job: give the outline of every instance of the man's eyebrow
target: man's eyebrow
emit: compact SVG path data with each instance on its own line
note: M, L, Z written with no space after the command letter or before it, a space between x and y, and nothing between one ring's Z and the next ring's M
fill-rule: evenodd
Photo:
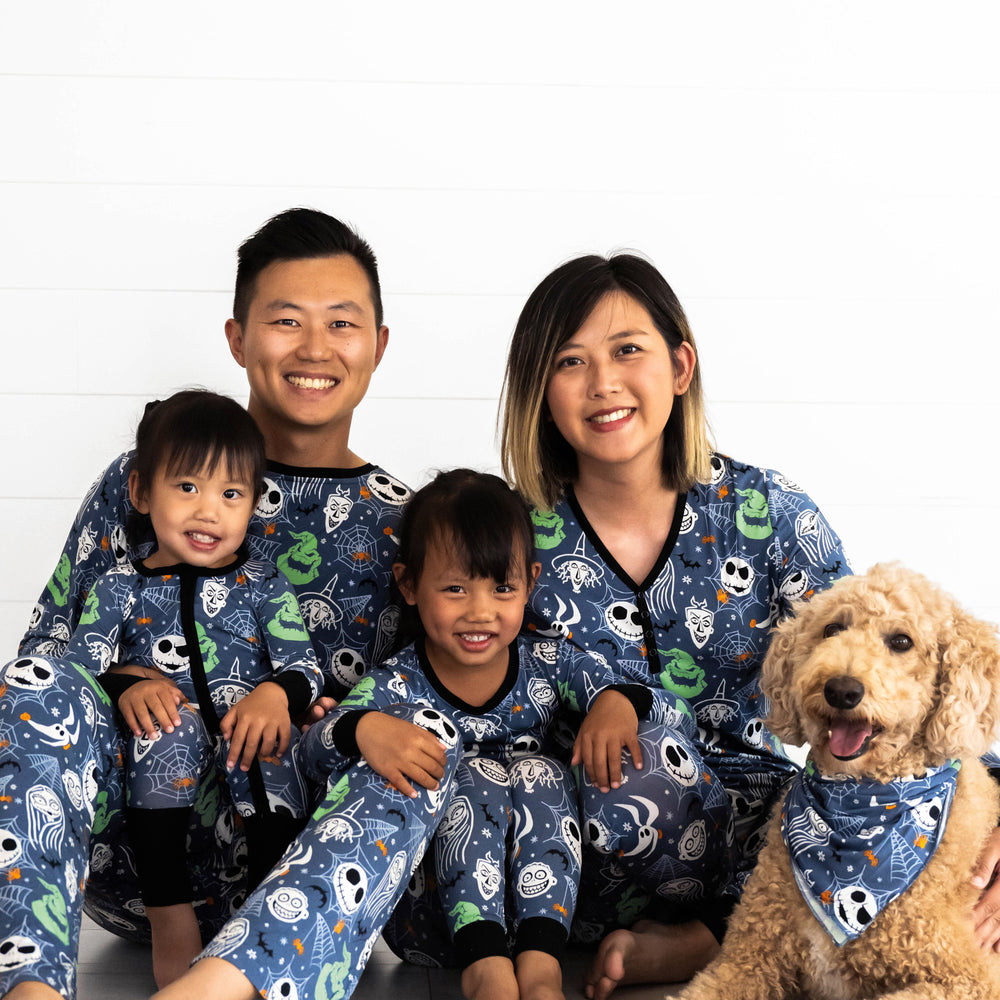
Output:
M359 304L352 300L346 300L330 304L327 308L328 311L346 311L358 314L365 312L363 307ZM301 311L305 308L296 303L288 300L276 299L266 304L264 309L275 311L287 309Z

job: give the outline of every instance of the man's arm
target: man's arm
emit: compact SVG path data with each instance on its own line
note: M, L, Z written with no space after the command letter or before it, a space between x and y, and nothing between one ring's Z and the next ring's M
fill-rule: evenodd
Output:
M62 655L79 621L87 595L97 578L113 566L129 557L125 528L132 507L129 501L127 485L131 454L126 453L113 461L87 492L74 520L55 570L42 591L19 647L19 655Z

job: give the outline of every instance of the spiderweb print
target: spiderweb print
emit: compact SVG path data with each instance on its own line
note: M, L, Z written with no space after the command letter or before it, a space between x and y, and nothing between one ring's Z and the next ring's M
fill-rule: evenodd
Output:
M178 597L179 592L177 588L168 584L153 586L149 586L144 589L143 596L144 600L156 607L164 617L178 625L176 631L180 631L177 621Z
M338 603L345 613L344 617L347 622L353 621L361 617L371 601L371 595L365 592L354 596L344 596L338 597Z
M0 912L10 914L27 909L32 893L30 889L8 885L0 889Z
M768 495L768 504L772 511L777 514L788 515L797 515L802 508L802 496L791 494L781 490L772 490Z
M715 643L713 648L733 662L747 660L757 650L752 638L745 635L736 630L732 630L723 633Z
M197 782L205 769L200 769L198 764L191 760L190 746L184 745L183 741L171 741L158 740L155 749L149 753L155 755L153 761L143 762L139 776L141 780L160 792L158 797L160 802L175 801L181 802L184 798L183 793L189 782ZM178 792L176 796L171 794L172 789Z
M241 608L233 608L220 620L223 629L244 639L257 635L258 630L256 617L251 611Z
M896 831L893 831L890 839L892 847L889 859L890 871L893 880L897 883L909 884L918 875L927 859L927 851L919 851L907 840Z
M55 759L47 756L31 754L26 756L26 762L37 774L37 783L49 788L60 788L62 784L61 772L58 764Z
M355 523L343 527L337 536L339 553L336 561L345 564L354 572L365 572L369 570L377 555L377 540L371 531L363 525Z
M707 506L711 519L716 522L731 527L735 525L735 506L731 504L718 504L710 503Z

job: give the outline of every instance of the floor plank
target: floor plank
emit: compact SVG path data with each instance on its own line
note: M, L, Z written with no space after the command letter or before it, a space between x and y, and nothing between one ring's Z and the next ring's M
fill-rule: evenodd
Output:
M106 932L85 918L80 951L78 1000L136 1000L155 992L148 947L129 943ZM461 996L458 973L450 970L429 970L400 963L383 943L379 941L354 996L356 1000L458 1000ZM585 1000L580 986L589 958L586 953L570 952L564 965L565 977L564 990L567 1000ZM658 1000L677 996L680 987L670 988L657 985L624 987L613 994L619 1000Z

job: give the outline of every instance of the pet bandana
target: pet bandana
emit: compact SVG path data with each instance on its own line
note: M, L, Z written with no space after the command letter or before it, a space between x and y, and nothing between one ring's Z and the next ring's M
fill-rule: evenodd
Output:
M921 778L897 779L886 784L864 779L835 779L820 777L811 761L791 783L782 815L782 836L788 849L796 883L811 910L838 946L858 937L880 911L912 884L936 849L942 835L956 785L959 761L929 771Z

